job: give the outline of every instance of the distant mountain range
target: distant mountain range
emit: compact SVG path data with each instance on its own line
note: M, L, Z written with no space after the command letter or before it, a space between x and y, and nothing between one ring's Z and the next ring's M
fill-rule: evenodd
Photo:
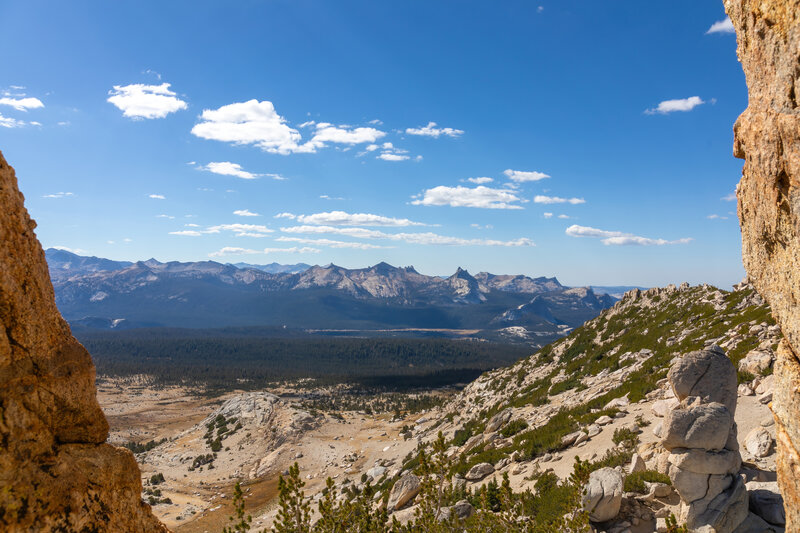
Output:
M377 334L416 334L475 337L493 339L509 337L538 344L562 335L614 304L616 297L597 293L591 288L567 288L555 278L479 273L474 276L460 268L450 277L427 276L410 267L395 267L383 262L368 268L348 269L337 266L279 265L223 264L211 261L196 262L122 261L80 256L64 250L48 249L46 255L60 311L73 326L103 329L125 329L133 327L168 327L201 328L272 326L314 330L318 333L350 335Z

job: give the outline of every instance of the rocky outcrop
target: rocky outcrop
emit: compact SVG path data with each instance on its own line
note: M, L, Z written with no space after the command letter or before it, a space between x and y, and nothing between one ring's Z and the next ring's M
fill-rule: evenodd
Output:
M776 383L773 404L776 421L778 449L778 478L786 506L788 530L800 529L800 379L800 252L800 93L800 0L725 0L725 7L737 32L738 54L748 85L749 105L735 124L734 155L745 160L742 178L737 190L744 265L753 284L770 305L787 341L780 345L775 366Z
M738 474L741 464L741 457L738 449L736 425L734 421L737 395L736 371L731 361L719 347L713 346L704 350L687 354L673 365L668 374L669 382L680 404L667 413L664 419L661 444L669 453L667 460L667 472L675 489L681 498L681 521L685 521L690 530L698 530L705 527L716 533L732 533L748 516L747 492L742 479Z
M408 473L403 476L393 485L387 504L388 511L391 512L402 508L418 495L421 490L421 481L416 475Z
M141 485L139 470L131 452L106 444L108 425L96 399L94 366L88 353L72 336L69 328L57 310L43 250L34 235L35 222L28 216L13 170L0 154L0 322L0 497L0 531L166 531L140 499Z

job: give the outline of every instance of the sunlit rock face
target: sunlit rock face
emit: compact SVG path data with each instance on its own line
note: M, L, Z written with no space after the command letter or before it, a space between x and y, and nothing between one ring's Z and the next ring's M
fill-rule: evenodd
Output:
M96 399L94 366L88 353L72 336L69 328L57 310L43 250L34 233L35 224L24 207L14 172L0 153L0 312L0 490L0 531L126 531L135 532L166 531L140 499L141 485L139 470L131 453L107 444L108 425Z
M800 230L800 89L800 0L724 0L725 7L737 32L739 58L746 76L750 104L735 124L734 155L745 160L742 179L737 189L738 208L743 240L743 261L753 284L770 305L786 339L779 347L773 407L777 424L778 458L778 476L786 507L788 532L800 529L800 372L800 308L800 242L797 235Z

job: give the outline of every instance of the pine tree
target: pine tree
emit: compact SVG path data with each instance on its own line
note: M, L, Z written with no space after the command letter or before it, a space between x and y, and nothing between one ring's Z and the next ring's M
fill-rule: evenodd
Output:
M223 533L243 533L249 531L251 527L252 517L249 515L245 515L243 494L239 483L237 482L234 489L233 499L234 515L229 517L229 521L231 524L223 529Z
M306 533L311 531L310 520L310 504L305 501L302 489L305 484L301 479L299 473L299 467L296 462L289 470L287 476L279 476L279 510L275 524L271 530L275 533Z

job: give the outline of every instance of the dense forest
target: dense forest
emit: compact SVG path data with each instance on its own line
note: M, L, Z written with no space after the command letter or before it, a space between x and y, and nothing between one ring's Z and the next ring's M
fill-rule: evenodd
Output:
M420 387L435 387L470 381L486 370L513 362L530 354L530 347L468 340L428 339L233 336L230 331L220 336L209 336L208 331L192 334L190 330L166 330L150 329L119 332L75 332L92 355L99 375L123 377L145 374L162 384L187 384L200 386L210 390L228 390L234 388L256 389L273 382L290 379L313 378L320 384L353 383L369 387L404 390Z

